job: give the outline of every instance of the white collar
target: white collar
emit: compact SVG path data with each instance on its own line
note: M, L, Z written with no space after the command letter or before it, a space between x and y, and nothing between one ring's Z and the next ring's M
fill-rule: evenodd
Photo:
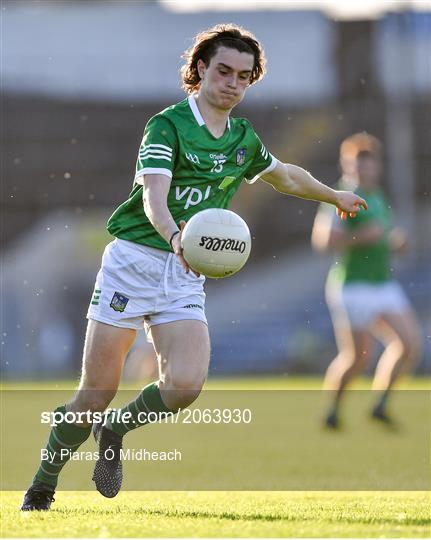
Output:
M205 122L197 106L195 94L191 94L188 98L188 102L194 116L199 126L201 126L205 125ZM231 128L230 123L230 119L228 116L227 122L227 126L230 131Z

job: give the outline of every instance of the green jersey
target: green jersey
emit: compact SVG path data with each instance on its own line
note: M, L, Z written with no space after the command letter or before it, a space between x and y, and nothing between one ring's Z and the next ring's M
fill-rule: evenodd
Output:
M168 108L151 118L146 126L136 165L136 172L132 190L127 200L117 208L108 221L108 231L115 237L167 251L172 249L152 226L143 208L142 193L143 174L163 174L172 179L167 200L168 207L176 223L182 219L186 221L199 211L209 208L227 208L233 196L244 179L250 183L256 180L258 176L269 172L275 168L277 161L266 149L247 120L239 118L229 118L225 132L220 138L214 137L207 128L193 95L181 102Z
M355 218L340 222L338 226L351 233L373 223L377 224L382 227L385 232L379 240L372 244L362 245L347 248L338 254L335 263L332 267L329 276L329 280L344 284L356 282L381 283L391 279L390 261L391 253L388 236L391 226L391 215L390 208L381 191L364 192L357 188L356 193L365 199L368 205L368 211L360 211Z

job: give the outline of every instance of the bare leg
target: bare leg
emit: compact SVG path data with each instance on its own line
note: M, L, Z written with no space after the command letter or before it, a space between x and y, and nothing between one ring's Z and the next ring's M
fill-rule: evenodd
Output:
M136 330L121 328L90 320L88 324L84 349L82 371L80 383L77 391L67 406L67 410L76 412L83 411L104 411L114 397L117 391L126 355L136 336Z
M160 381L159 386L162 399L168 409L173 410L186 407L192 403L198 396L206 379L208 370L210 353L210 343L207 325L202 322L195 320L185 320L153 326L150 331L159 362Z
M366 329L356 330L351 329L348 323L336 325L335 330L339 349L339 353L329 366L325 375L324 388L335 391L337 394L341 394L348 383L357 373L364 369L368 362L371 355L373 346L370 332Z
M204 323L194 320L188 320L160 324L151 328L151 335L159 361L160 380L146 386L138 396L114 415L110 415L105 426L98 424L95 429L95 435L99 445L99 457L94 468L93 479L99 492L106 497L115 497L120 490L123 477L121 459L122 437L132 429L136 429L150 422L150 415L157 415L176 412L180 408L186 407L196 399L200 392L207 374L209 359L209 340L207 327ZM98 401L91 403L92 407L105 408L115 393L125 353L131 343L133 336L125 334L122 342L106 343L109 349L117 343L116 361L113 356L112 374L104 384L93 381L89 383L85 377L87 388L98 384ZM86 403L85 394L81 391L80 401ZM109 450L114 454L110 459L106 454Z
M66 407L60 406L55 410L64 414L68 410L74 412L103 411L115 394L119 382L124 357L134 338L134 331L116 328L111 326L93 321L89 321L84 351L82 376L78 391ZM44 456L33 481L35 485L40 485L52 495L57 484L60 472L69 459L71 451L76 451L83 442L89 437L91 430L91 418L85 418L86 422L72 423L62 421L52 427L46 450L51 452L51 459ZM28 501L23 504L24 509L31 507ZM69 451L64 455L65 448ZM50 501L45 504L50 506Z
M173 413L179 409L186 407L196 399L200 392L207 374L209 359L209 340L207 326L200 321L192 320L186 320L160 324L151 328L151 334L159 363L159 380L146 386L138 396L114 415L107 417L106 428L121 438L132 429L136 429L148 423L154 415ZM118 379L113 376L106 390L97 390L101 397L100 407L105 406L115 392L114 386ZM118 366L117 373L121 371Z
M398 313L390 313L386 314L381 317L380 331L386 346L384 351L378 362L373 383L373 389L385 391L391 388L397 378L402 374L411 369L420 354L421 346L421 342L419 325L413 312L410 310Z
M419 356L421 348L420 343L420 334L419 325L414 314L411 310L407 310L399 313L389 313L382 315L377 329L382 340L386 346L384 351L378 362L373 383L373 389L383 392L382 393L373 411L374 418L386 421L390 420L386 413L386 406L389 393L397 378L411 368Z
M330 427L337 427L338 421L338 411L342 396L346 387L353 377L363 370L368 362L372 352L372 340L370 332L366 329L356 330L352 329L348 321L344 320L339 320L334 323L334 329L339 352L337 356L330 364L325 375L324 388L333 392L333 402L327 418L327 425Z

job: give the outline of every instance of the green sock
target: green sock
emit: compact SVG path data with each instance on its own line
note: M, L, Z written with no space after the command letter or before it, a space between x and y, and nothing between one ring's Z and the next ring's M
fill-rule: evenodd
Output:
M389 396L390 390L385 390L381 395L376 405L375 409L377 409L382 412L384 412L387 406L387 401Z
M333 416L338 417L339 405L340 404L339 399L335 399L331 406L329 408L328 412L328 416Z
M63 467L70 458L72 453L78 449L81 444L87 440L91 432L91 426L81 427L76 424L73 424L63 421L52 428L46 448L46 452L42 459L41 464L32 482L41 482L49 485L55 488L57 484L59 475ZM65 406L60 406L54 411L65 414L66 410Z
M136 399L121 409L111 413L106 423L106 427L123 437L127 432L149 423L149 421L153 422L157 420L157 416L161 413L173 413L177 412L167 408L162 399L158 383L154 382L145 387ZM124 419L124 413L129 413L127 419ZM148 418L149 413L153 413Z

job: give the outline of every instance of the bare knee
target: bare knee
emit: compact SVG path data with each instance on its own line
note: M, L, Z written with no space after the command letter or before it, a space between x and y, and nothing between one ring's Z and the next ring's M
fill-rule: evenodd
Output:
M181 372L168 373L165 374L164 380L161 381L160 387L163 399L168 408L174 410L180 408L184 408L188 406L196 400L200 393L204 384L206 375L193 373Z
M365 368L369 361L371 355L368 350L358 350L353 348L342 351L339 356L339 361L343 366L345 370L350 370L354 374L361 372Z
M167 399L169 404L168 408L172 410L184 409L193 403L198 397L202 389L176 388L167 392L171 397Z
M421 352L421 344L420 337L419 333L412 333L402 339L398 343L399 349L399 353L405 363L408 367L412 367L420 356Z
M204 381L202 381L184 378L174 378L167 381L161 386L163 394L163 398L168 401L167 406L171 409L185 408L195 401L199 395L202 389Z

